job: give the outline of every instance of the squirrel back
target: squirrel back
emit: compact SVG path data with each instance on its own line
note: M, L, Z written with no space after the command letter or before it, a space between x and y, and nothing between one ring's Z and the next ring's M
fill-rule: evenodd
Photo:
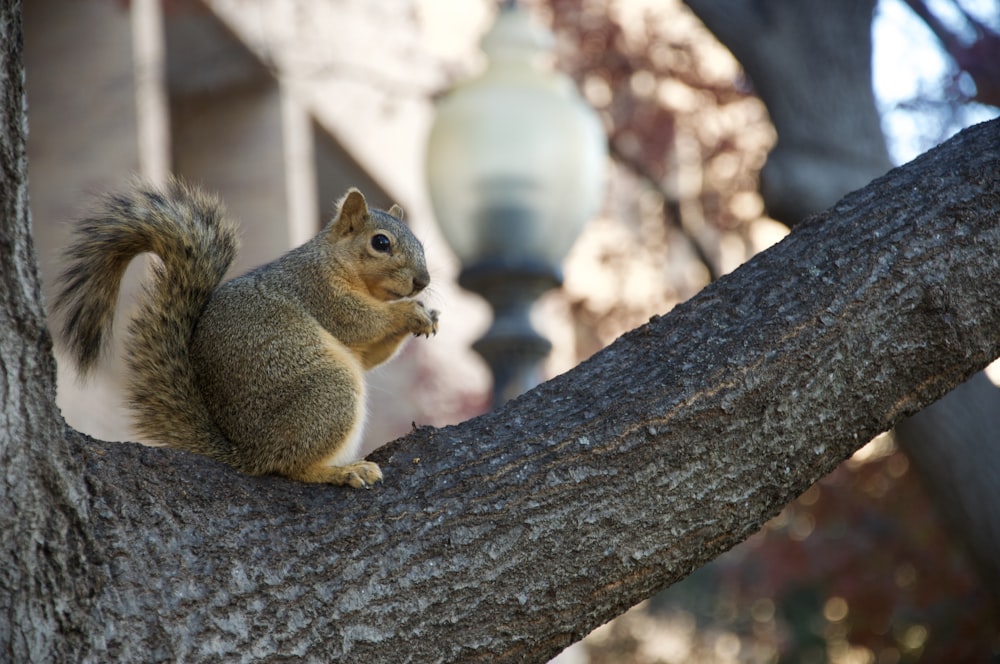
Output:
M97 362L109 334L120 282L129 261L141 252L153 252L161 258L138 312L130 324L126 344L129 398L139 433L148 440L209 456L252 474L278 473L295 479L367 486L381 478L379 467L369 462L348 463L356 454L365 414L364 370L389 359L408 335L436 333L437 314L411 298L430 283L421 244L398 218L403 212L395 205L389 213L369 209L361 193L353 189L341 200L336 217L313 239L276 260L219 286L237 251L235 228L216 199L174 180L161 191L139 184L126 193L107 197L100 212L79 224L67 256L69 264L61 279L56 308L64 312L63 339L84 374Z

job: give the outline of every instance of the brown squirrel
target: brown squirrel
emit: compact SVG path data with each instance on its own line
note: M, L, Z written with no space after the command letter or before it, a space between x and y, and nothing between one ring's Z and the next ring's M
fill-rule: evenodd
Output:
M238 249L237 230L216 198L174 179L161 190L138 182L124 193L108 195L97 212L76 226L54 306L64 315L62 338L84 377L96 364L109 337L122 276L133 257L149 251L161 258L129 329L126 344L129 400L140 435L156 443L205 455L253 475L275 473L297 480L367 487L383 477L375 462L355 461L366 414L364 371L389 359L408 336L436 334L438 313L412 298L430 284L422 245L401 221L402 211L396 204L387 212L369 208L363 195L352 187L338 204L337 214L313 239L273 261L219 286Z

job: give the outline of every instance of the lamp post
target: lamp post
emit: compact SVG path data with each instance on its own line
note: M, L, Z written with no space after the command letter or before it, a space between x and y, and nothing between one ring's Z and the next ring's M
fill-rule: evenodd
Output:
M494 407L540 383L540 363L552 346L530 323L530 308L540 294L563 283L560 264L587 221L598 211L603 195L607 150L606 139L597 114L581 99L570 79L551 68L553 36L512 3L506 3L481 44L489 62L482 75L457 85L438 102L427 148L428 183L432 204L443 234L463 264L458 284L485 297L495 313L488 332L472 346L491 368L494 379Z

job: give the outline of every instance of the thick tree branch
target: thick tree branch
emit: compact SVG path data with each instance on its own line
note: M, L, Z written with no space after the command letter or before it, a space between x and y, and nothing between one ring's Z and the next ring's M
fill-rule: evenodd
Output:
M376 452L387 480L370 492L296 484L276 478L248 478L190 454L73 438L77 457L85 464L101 575L92 631L79 637L91 651L124 660L222 655L245 659L276 653L330 661L346 656L371 661L542 661L593 628L733 546L874 435L946 393L1000 353L1000 121L969 129L943 146L845 198L829 212L802 223L787 239L664 316L626 335L590 360L493 413L451 428L418 430Z

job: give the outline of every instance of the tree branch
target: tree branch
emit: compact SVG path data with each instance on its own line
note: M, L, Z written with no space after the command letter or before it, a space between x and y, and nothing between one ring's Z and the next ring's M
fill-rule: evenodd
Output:
M735 545L870 438L947 392L1000 353L1000 121L979 125L798 226L788 238L669 313L626 335L585 363L492 413L444 430L422 428L376 452L387 481L368 492L298 484L276 478L247 478L215 463L182 453L72 437L75 455L86 467L100 574L93 630L78 635L88 652L122 659L293 656L322 660L515 662L544 660L597 626Z

